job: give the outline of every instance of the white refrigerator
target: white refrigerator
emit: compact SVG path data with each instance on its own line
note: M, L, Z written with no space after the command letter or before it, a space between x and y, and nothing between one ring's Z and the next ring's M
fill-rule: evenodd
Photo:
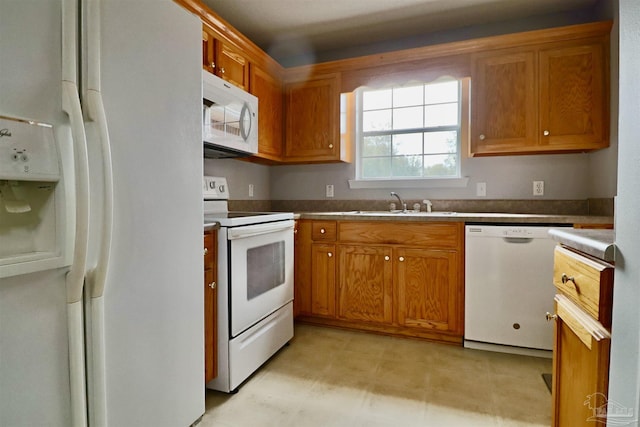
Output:
M0 0L0 263L0 426L189 426L204 414L204 369L202 214L201 27L199 19L169 0ZM34 121L48 125L35 128Z

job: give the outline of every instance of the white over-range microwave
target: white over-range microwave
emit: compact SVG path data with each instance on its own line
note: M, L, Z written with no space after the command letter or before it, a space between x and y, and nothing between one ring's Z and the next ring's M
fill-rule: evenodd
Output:
M244 157L256 154L258 149L258 101L257 97L210 73L203 70L203 132L204 158L221 158Z

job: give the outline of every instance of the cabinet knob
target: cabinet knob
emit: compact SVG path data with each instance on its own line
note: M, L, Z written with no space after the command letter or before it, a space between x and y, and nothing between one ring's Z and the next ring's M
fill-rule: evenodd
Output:
M328 257L332 257L333 256L332 252L328 252L327 255Z
M406 259L404 257L400 256L399 259L400 262L402 262Z
M215 66L215 62L211 62L210 65L211 68L214 69L215 69L216 65Z
M483 141L486 138L484 134L480 134L482 135L479 135L479 139Z
M217 286L215 281L213 282L212 282L208 285L211 289L215 289L216 287Z
M575 278L571 276L568 276L564 273L562 273L561 280L562 283L565 284L568 282L573 282L574 285L576 285L575 280Z
M333 149L334 145L330 143L329 146L330 149Z
M553 321L557 319L557 315L555 314L551 314L550 312L546 312L546 313L545 317L548 322Z
M390 257L388 256L386 256L384 257L385 261L389 261L390 259Z
M551 133L547 130L544 130L543 133L544 136L549 136L550 134Z
M225 74L225 69L223 66L220 70L221 75L222 74Z
M321 234L325 234L326 232L327 231L323 228L321 228L320 231Z
M205 247L203 251L204 255L207 255L208 253L208 248Z

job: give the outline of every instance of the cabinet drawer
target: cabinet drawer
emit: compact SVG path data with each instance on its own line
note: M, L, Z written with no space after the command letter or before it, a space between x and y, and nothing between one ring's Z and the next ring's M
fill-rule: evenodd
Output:
M554 270L553 281L556 288L574 302L591 316L600 322L607 328L611 328L612 295L613 289L613 266L578 254L560 246L556 246L554 257Z
M336 239L337 231L336 221L314 221L312 224L312 240L317 241L335 241Z
M432 248L462 248L462 240L463 223L452 222L444 223L418 223L369 221L341 221L339 226L340 242L357 243L390 244L425 246Z

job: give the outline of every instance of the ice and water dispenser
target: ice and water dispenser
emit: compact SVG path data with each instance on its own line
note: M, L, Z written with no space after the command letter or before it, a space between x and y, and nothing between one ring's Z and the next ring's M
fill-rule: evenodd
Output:
M68 265L70 257L70 240L68 235L74 211L65 208L72 203L64 187L61 160L56 142L53 126L43 123L0 116L0 278L56 268Z

